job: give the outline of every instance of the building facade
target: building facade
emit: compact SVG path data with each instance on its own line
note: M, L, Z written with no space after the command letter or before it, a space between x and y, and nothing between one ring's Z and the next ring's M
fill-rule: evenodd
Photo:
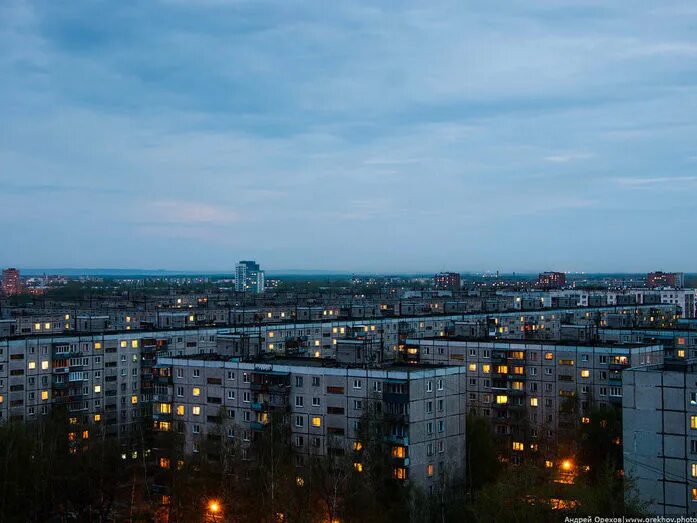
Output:
M235 288L237 292L263 293L265 288L265 274L263 270L261 270L259 264L254 261L241 261L237 264L236 269Z

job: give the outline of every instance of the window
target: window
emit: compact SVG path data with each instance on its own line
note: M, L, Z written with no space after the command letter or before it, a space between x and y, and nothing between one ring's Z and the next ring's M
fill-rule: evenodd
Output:
M426 473L428 477L432 477L434 472L434 465L432 464L428 464L426 468Z
M42 401L48 400L49 395L48 391L45 391L45 390L41 392L41 400L44 400ZM12 403L11 401L10 403Z
M483 364L482 367L482 372L486 374L490 373L491 369L491 365L489 364Z
M43 370L47 370L49 366L49 362L45 360L44 359L41 363L41 369Z
M178 405L176 408L176 414L180 416L186 415L185 414L185 406L183 405Z
M551 352L546 352L544 358L545 356L545 360L553 360L554 358L554 354Z
M200 406L193 406L192 409L192 414L196 416L200 415L201 410Z
M356 379L353 382L353 388L356 389L361 389L362 387L362 380Z
M693 406L697 405L697 392L694 392L690 393L690 405Z
M362 410L362 401L360 400L354 400L354 410Z
M200 432L200 425L196 424L195 423L192 427L192 433L195 434L199 434Z
M508 397L505 395L497 395L496 398L496 403L499 404L507 404L508 402Z
M299 408L303 408L304 406L304 400L303 396L296 396L295 399L295 406Z
M313 376L312 379L312 386L315 387L319 387L320 385L320 378L316 376Z
M696 476L697 478L697 463L692 463L691 466L691 477L695 478Z
M315 407L319 407L320 405L320 398L318 397L313 397L312 400L312 406Z
M234 400L235 398L235 391L233 390L228 390L227 393L227 398L230 400Z
M243 394L243 402L246 403L250 403L251 399L251 395L249 391L244 391Z
M295 386L298 387L302 387L303 385L303 377L301 376L296 376L295 379Z
M194 387L192 390L192 394L195 398L196 397L200 396L200 388L198 387Z
M132 405L136 405L138 402L138 397L135 395L134 394L131 398L131 403Z
M512 447L513 451L523 451L524 449L524 444L521 442L514 441L512 444Z
M433 424L432 422L428 422L426 425L426 430L427 434L433 434Z
M431 381L427 381L426 384L426 392L432 392L432 383Z
M477 364L475 363L470 363L468 367L469 371L474 372L478 371L477 370Z
M193 377L196 378L200 377L200 369L194 369L193 372Z
M295 426L298 427L303 427L304 425L304 418L301 416L295 416Z
M444 390L444 380L442 379L438 379L437 382L437 390L441 391Z
M444 424L444 420L440 420L437 422L438 432L443 434L445 426Z
M586 378L590 377L590 370L586 369L582 369L580 374L582 378Z
M538 407L538 398L534 397L533 397L531 398L530 399L530 403L531 407Z
M94 392L97 393L101 393L101 385L95 385L94 388Z
M184 387L182 386L178 386L177 389L177 396L179 397L183 397L184 395Z
M315 417L312 417L311 422L313 427L321 427L321 417L317 416L313 416Z
M433 402L431 401L427 401L426 404L426 413L430 414L433 410Z

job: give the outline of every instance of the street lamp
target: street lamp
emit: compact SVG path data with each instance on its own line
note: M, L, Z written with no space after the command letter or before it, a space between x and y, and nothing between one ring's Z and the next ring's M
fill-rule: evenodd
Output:
M222 521L222 506L220 501L216 499L210 499L207 504L207 514L206 521L210 521L214 522L218 521Z

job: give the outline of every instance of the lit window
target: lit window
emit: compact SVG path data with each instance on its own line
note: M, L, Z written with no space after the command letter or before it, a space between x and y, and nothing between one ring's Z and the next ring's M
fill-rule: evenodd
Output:
M46 360L45 360L41 362L41 366L42 370L47 370L49 367L49 362Z
M432 477L434 472L434 465L432 464L428 464L426 468L426 473L428 477Z
M194 322L194 315L190 315L189 317L189 321L192 322Z
M135 395L134 394L131 398L131 403L134 405L138 403L138 397Z
M95 414L94 417L94 421L96 422L100 422L101 420L101 414Z
M553 466L553 462L549 460L545 460L545 467L548 468L552 468Z
M94 349L96 350L100 350L102 347L102 343L100 342L95 342L94 345Z
M477 366L476 363L470 363L469 366L469 371L475 372L477 370Z
M531 407L538 407L538 398L534 397L533 397L531 398L530 399L530 403Z
M120 347L122 348L126 348L127 346L127 342L126 340L122 340L120 343Z
M273 343L269 343L268 345L268 349L271 350L275 349L274 348L274 344Z
M32 370L36 368L36 362L34 361L30 361L28 364L28 369Z
M524 449L524 443L515 441L512 443L512 447L513 451L523 451Z
M697 501L697 488L694 488L694 486L691 490L692 497L692 501Z
M170 467L170 461L168 458L164 457L160 457L159 462L159 464L160 468L167 469L171 468Z
M406 468L398 467L393 470L393 477L396 479L401 480L405 480L407 476Z
M197 416L200 415L200 406L194 406L193 405L192 410L193 415Z
M692 478L697 477L697 463L692 463L691 466L691 476L694 477Z
M273 338L275 334L274 333L273 331L270 331L268 334L269 337L272 338Z
M138 346L138 340L132 340L131 343L131 347L133 348L137 348Z
M48 322L47 321L44 325L45 330L50 330L51 326L52 325Z
M508 372L508 366L506 365L500 365L496 367L496 372L502 374L507 374Z
M497 395L496 398L496 403L499 404L504 404L508 403L508 397L505 395Z
M180 416L183 416L185 413L185 406L183 405L178 405L176 409L176 414Z
M586 378L590 377L590 370L586 369L582 369L580 374L582 378Z
M195 386L192 390L192 392L193 396L197 397L200 396L200 388L196 387Z
M0 395L0 403L1 405L4 401L4 396L2 395Z
M588 417L582 417L581 420L582 423L585 424L589 424L590 422L590 418Z
M159 405L159 409L160 413L165 414L170 414L171 412L171 404L167 403L162 403Z
M94 388L94 392L96 393L100 393L101 391L101 385L95 385Z
M89 432L90 431L86 430L82 432L82 438L85 439L89 439Z
M41 324L39 323L35 323L34 325L34 329L37 330L41 330Z
M48 391L45 391L45 390L41 392L41 399L45 401L46 400L48 400L49 396L49 395Z
M677 352L678 357L681 358L685 358L685 350L683 349L679 349Z
M490 373L491 368L490 364L483 364L482 367L482 372L487 374Z
M392 457L395 458L405 458L406 454L406 448L403 446L396 446L392 448Z
M313 427L320 427L321 425L321 418L317 416L316 417L312 417L311 422Z
M357 472L361 472L363 471L363 467L362 463L356 462L358 463L354 463L354 467Z
M697 416L691 416L690 419L690 428L693 429L697 429Z
M554 356L552 352L549 352L545 353L545 359L547 360L551 360L555 357Z

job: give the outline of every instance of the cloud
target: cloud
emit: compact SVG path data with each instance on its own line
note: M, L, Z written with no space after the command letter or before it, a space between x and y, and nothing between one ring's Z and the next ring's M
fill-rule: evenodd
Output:
M594 155L590 153L561 153L554 155L547 156L543 159L548 162L559 163L564 163L592 158Z

